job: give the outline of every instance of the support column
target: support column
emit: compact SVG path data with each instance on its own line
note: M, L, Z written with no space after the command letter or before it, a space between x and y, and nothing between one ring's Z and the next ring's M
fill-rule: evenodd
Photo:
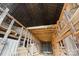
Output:
M1 24L8 13L9 9L7 7L0 16L0 26ZM0 7L0 9L1 9L1 8Z
M60 48L58 41L57 43L58 39L55 33L53 33L52 36L52 42L50 43L52 43L53 55L58 56L60 55L60 51L59 46Z
M33 52L34 48L33 49L34 46L32 42L32 35L30 33L29 37L30 35L30 53L33 57L33 54L34 50Z
M18 39L18 45L19 45L21 37L22 37L23 31L23 26L21 29L20 35Z
M25 47L26 38L26 34L27 34L25 31L25 36L23 44L23 47Z
M27 48L28 52L27 53L27 57L29 54L29 32L27 30Z
M70 25L71 25L73 33L74 32L76 32L75 28L74 28L72 23L71 22L70 23L71 19L68 15L69 15L65 10L64 12L65 16Z
M3 49L6 42L7 42L7 38L11 31L11 29L14 23L14 19L13 19L10 24L7 31L4 36L4 37L1 42L0 45L1 46L0 48L0 52L2 55L2 49Z
M3 40L5 41L7 38L11 31L11 29L14 23L14 19L13 19L10 24L7 31L4 36Z
M17 50L21 39L23 31L23 26L21 29L20 35L18 39L18 44L17 42L16 50L15 54L17 55Z

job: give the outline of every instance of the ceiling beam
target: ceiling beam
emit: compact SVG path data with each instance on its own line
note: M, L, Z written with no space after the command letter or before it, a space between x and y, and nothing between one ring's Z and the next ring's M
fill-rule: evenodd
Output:
M56 25L43 25L45 26L40 26L28 27L25 29L36 29L47 28L54 28L55 30Z

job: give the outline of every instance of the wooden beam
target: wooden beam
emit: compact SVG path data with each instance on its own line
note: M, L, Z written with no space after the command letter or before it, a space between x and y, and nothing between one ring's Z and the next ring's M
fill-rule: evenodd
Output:
M65 39L67 36L71 35L71 33L72 32L68 31L61 37L59 37L61 38L56 41L58 42Z
M65 8L66 10L67 4L65 3L62 9L59 19L57 22L62 20L63 12Z
M25 28L25 26L24 26L12 16L8 13L7 16L12 19L14 19L16 23L17 23L21 26ZM0 9L1 11L5 11L1 8Z
M0 26L1 24L8 13L9 9L7 8L4 10L3 10L2 14L0 16ZM1 8L0 7L0 9L1 9Z
M14 23L14 19L13 19L10 24L8 29L4 36L3 40L5 41L10 33L11 31L11 29Z
M16 51L17 51L22 35L23 32L23 27L21 29L20 35L18 39L18 43L16 47ZM17 52L16 52L17 53Z
M12 37L13 38L18 39L18 36L17 36L10 34L9 33L8 37ZM1 31L0 30L0 34L5 35L5 32ZM25 38L20 38L23 39Z
M7 16L11 18L11 19L15 19L15 22L21 26L25 28L25 26L24 26L12 16L8 13Z
M5 30L9 29L4 26L0 26L0 29L3 31L7 31ZM15 35L16 33L16 31L12 30L11 29L11 33Z
M1 45L0 49L0 53L1 55L4 48L7 38L11 31L11 29L14 23L14 20L12 20L7 31L4 36L3 40L2 40L0 45Z
M21 29L20 35L18 39L18 43L19 43L22 36L23 30L23 26Z
M36 29L47 28L55 28L55 26L53 25L47 25L43 26L38 26L32 27L28 27L25 29Z
M27 32L25 32L25 36L23 44L23 47L25 47L25 44Z
M72 17L71 19L68 17L68 13L65 11L64 10L65 17L67 18L67 22L68 21L72 28L71 30L74 32L76 32L75 28L74 28L72 23L69 21L72 20Z

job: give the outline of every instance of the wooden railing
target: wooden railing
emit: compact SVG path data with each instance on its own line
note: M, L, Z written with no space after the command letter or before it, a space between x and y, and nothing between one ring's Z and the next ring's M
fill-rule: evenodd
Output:
M21 40L23 40L23 47L27 48L29 50L28 48L30 44L35 43L35 42L31 42L31 41L36 41L36 38L26 28L26 27L22 25L19 21L17 21L15 18L8 13L9 9L7 8L4 10L2 8L0 8L0 11L1 11L1 15L0 15L0 34L5 36L2 37L3 39L0 41L0 56L3 53L3 50L5 48L5 45L6 45L8 38L11 38L17 40L18 42L17 46L16 46L16 52L15 55L19 55L17 54L18 52L17 51L18 48L19 48L20 42ZM7 26L7 29L6 27L5 24L4 24L4 26L2 24L4 23L7 23L8 22L8 20L10 20L11 21L10 24L8 24L9 26ZM27 39L27 47L25 47L25 43ZM4 20L7 20L7 22L4 22ZM10 19L5 19L6 17ZM16 26L16 24L18 25ZM15 27L17 27L15 28ZM18 32L18 31L20 31ZM13 28L14 28L14 29ZM30 43L29 43L30 42ZM37 43L37 42L36 42ZM5 53L6 54L6 53ZM27 53L26 54L27 54Z

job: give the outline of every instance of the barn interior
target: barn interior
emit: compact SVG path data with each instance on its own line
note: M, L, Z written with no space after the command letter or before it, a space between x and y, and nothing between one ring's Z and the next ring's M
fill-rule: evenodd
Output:
M58 56L65 55L79 55L78 52L79 52L78 47L79 42L78 39L79 30L78 32L79 27L77 26L79 26L78 21L79 23L78 18L79 8L79 4L73 3L69 4L63 3L0 3L0 20L1 18L0 23L0 55L5 56L5 55L8 56L6 55L15 56L36 56L40 55L47 56L55 56L60 55Z

